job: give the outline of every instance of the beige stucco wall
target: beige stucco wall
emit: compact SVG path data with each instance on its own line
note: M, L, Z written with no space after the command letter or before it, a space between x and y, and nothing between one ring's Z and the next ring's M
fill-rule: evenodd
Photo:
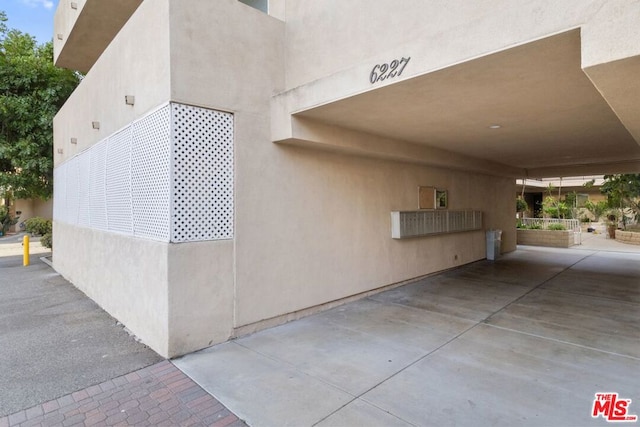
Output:
M71 226L54 221L53 234L53 262L56 270L123 324L153 349L165 356L169 354L169 335L168 277L167 262L170 244L125 236L115 233L111 233Z
M156 0L143 3L127 24L116 37L55 117L54 122L54 161L56 165L70 158L110 135L161 104L168 101L170 97L170 73L168 0ZM125 105L125 95L135 95L135 106ZM100 129L96 130L92 128L92 121L100 121ZM71 144L71 138L77 138L77 144ZM57 149L62 149L63 153L59 154Z
M287 38L286 50L287 64L287 87L292 88L359 65L364 62L377 63L401 56L412 56L411 68L406 70L406 76L444 67L573 28L582 27L585 47L584 66L592 65L639 54L640 50L637 41L640 36L640 28L636 24L640 15L640 6L636 0L566 0L561 2L550 0L504 0L470 3L464 0L440 1L406 0L399 8L396 0L376 0L374 8L369 0L323 0L319 1L287 1L286 6Z
M144 1L56 118L55 145L64 150L57 163L109 135L168 100L233 112L235 124L235 235L234 240L175 245L153 242L56 224L54 264L60 271L159 352L173 356L227 339L246 326L420 276L485 258L485 232L471 232L396 241L390 235L390 211L417 209L417 186L425 185L448 189L450 209L476 209L484 212L484 227L503 229L503 253L516 249L513 179L487 162L471 167L472 158L451 157L447 168L428 166L406 159L379 158L353 149L353 141L366 143L367 134L354 139L348 130L335 129L322 135L325 142L348 149L335 151L273 143L272 97L306 84L300 95L284 101L279 113L291 115L298 108L371 88L366 76L373 64L408 55L413 59L405 77L424 73L582 25L583 43L591 44L582 60L593 64L634 53L634 44L607 49L620 30L637 37L627 15L606 1L503 1L475 6L463 1L443 2L408 1L398 10L393 0L381 0L374 9L366 0L343 1L332 0L279 3L278 14L286 15L286 23L231 0L193 0L187 8L179 0ZM625 23L605 38L595 37L605 23ZM136 95L135 107L124 105L124 94ZM90 128L93 119L102 122L99 132ZM67 144L71 136L79 138L77 147Z
M168 0L155 0L143 3L138 14L134 15L87 75L54 119L54 160L57 165L112 134L169 99L170 88ZM66 225L54 220L54 268L120 321L161 355L170 355L169 331L168 280L167 260L169 248L168 244ZM134 106L125 105L124 95L133 95L137 98ZM91 121L100 121L100 130L92 129ZM70 144L71 137L77 138L78 144ZM57 149L63 149L63 154L58 154Z
M632 135L638 135L640 131L635 120L638 110L633 94L640 93L640 87L633 78L640 68L640 28L635 24L640 18L640 4L633 0L611 2L606 0L531 1L523 0L470 4L464 0L446 1L405 1L400 9L393 0L377 0L374 7L367 0L356 0L345 3L337 0L286 2L286 91L273 104L272 126L276 139L291 138L291 114L371 90L372 86L368 78L373 66L403 57L412 57L401 77L376 83L376 88L426 74L536 40L578 28L581 34L583 68ZM576 166L573 174L580 175L588 171ZM551 176L562 172L549 170ZM620 80L631 84L620 85Z
M271 143L269 107L271 96L284 88L283 23L231 0L209 2L202 0L187 9L174 2L171 9L172 100L231 111L235 114L236 172L236 273L235 328L241 326L327 302L388 284L484 258L484 233L469 233L397 243L390 238L389 212L394 209L415 209L418 185L438 185L450 189L452 208L477 208L485 210L487 225L496 228L512 226L511 203L499 207L507 209L502 219L493 213L494 206L512 186L511 180L464 174L400 163L369 160L289 147L280 147ZM510 240L505 235L505 251L515 248L515 235ZM486 183L489 191L477 191L480 182ZM242 30L249 27L254 30L250 33Z
M485 212L485 227L505 229L505 252L515 249L513 229L515 209L512 205L511 180L435 169L406 164L345 156L294 147L259 146L257 142L252 155L269 164L269 168L256 168L252 179L246 177L251 186L238 193L237 232L237 326L243 325L426 274L485 258L484 233L480 232L421 238L398 241L391 239L390 211L417 209L419 185L432 185L450 190L450 209L474 208Z
M48 219L52 219L53 205L53 199L46 200L34 199L17 199L14 206L15 212L21 211L20 222L21 222L33 217L40 217Z
M171 100L241 114L267 116L271 96L284 88L283 66L284 62L284 23L257 10L233 0L192 0L188 9L179 1L170 1L171 49ZM236 139L239 146L244 144L244 126L236 126Z
M161 0L157 2L145 2L118 35L56 117L54 137L56 147L65 151L56 158L58 164L92 145L169 100L229 111L242 110L239 114L254 117L258 111L267 112L270 95L275 87L276 71L282 68L282 45L269 43L283 33L282 22L230 0L221 3L204 1L185 9L181 2L170 2ZM122 322L145 342L166 357L183 354L229 338L234 328L234 244L233 240L179 244L159 243L56 223L54 231L56 252L54 267ZM149 245L163 253L152 257L119 257L108 263L101 257L91 255L95 250L119 253L121 245L127 248ZM125 276L138 288L137 302L118 304L119 298L127 295ZM237 141L254 138L254 130L250 127L237 133ZM124 94L136 95L135 107L124 105ZM235 26L227 27L229 14L221 5L237 15ZM219 17L218 32L211 32L211 16ZM92 119L102 122L99 132L90 128ZM236 27L254 29L240 36L236 32ZM78 138L78 145L71 145L67 142L72 136ZM238 55L237 42L244 46L245 53ZM155 275L142 272L152 267ZM246 81L262 83L249 87ZM107 264L115 270L112 274L105 268ZM77 247L84 248L81 254L74 251ZM264 68L271 61L271 69ZM230 74L230 70L243 70ZM163 326L150 326L160 322ZM261 136L268 138L268 131Z
M73 0L76 5L76 10L71 7L72 0L60 0L54 16L54 33L53 37L54 53L54 62L56 61L61 51L68 40L68 38L79 16L86 3L86 0ZM57 38L60 33L61 39Z
M169 244L167 261L168 277L168 292L169 356L177 356L227 340L232 336L233 322L234 275L233 240L215 241L173 244Z
M233 241L226 241L173 244L142 239L54 222L54 245L53 262L56 270L121 322L146 344L165 357L174 357L226 340L232 336L233 300Z

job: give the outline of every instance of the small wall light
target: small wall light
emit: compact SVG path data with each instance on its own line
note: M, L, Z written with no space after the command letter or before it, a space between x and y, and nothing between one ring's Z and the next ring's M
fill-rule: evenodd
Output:
M135 103L135 96L130 95L126 95L125 98L125 103L128 105L134 105Z
M73 138L73 136L70 140L71 144L77 144L77 138Z
M75 10L76 8L77 10L77 3L75 2L71 2L70 4L71 8Z
M92 128L95 129L100 129L100 122L98 121L92 121Z
M59 148L58 150L57 148L57 153L59 154L63 154L63 149Z
M63 40L63 35L60 33L57 34L57 39L59 40Z

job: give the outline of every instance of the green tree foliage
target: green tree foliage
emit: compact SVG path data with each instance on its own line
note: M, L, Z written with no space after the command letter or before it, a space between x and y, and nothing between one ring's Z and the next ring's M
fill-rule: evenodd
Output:
M608 209L608 205L606 201L600 201L595 203L589 200L585 204L584 208L593 214L595 221L598 222L600 218Z
M563 200L554 196L555 187L549 185L547 188L547 195L542 204L542 210L545 218L553 218L570 219L574 217L573 213L575 201L575 196L568 194Z
M521 197L518 197L516 200L516 212L519 213L524 212L528 210L528 205L526 201Z
M640 174L619 174L615 175L604 175L605 181L601 187L601 192L607 196L607 202L610 208L619 210L621 216L623 221L623 226L626 226L626 219L625 210L630 210L632 215L636 221L640 220Z
M48 198L52 196L53 146L53 118L80 81L81 76L75 72L55 67L53 63L53 45L51 41L38 45L34 37L14 29L8 29L6 25L6 14L0 10L0 190L9 191L17 198Z

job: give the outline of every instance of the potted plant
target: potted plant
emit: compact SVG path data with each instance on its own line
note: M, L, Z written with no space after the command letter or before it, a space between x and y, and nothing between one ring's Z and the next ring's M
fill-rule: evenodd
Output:
M618 223L616 214L610 213L612 214L607 215L607 231L609 238L615 239L615 232L618 227Z

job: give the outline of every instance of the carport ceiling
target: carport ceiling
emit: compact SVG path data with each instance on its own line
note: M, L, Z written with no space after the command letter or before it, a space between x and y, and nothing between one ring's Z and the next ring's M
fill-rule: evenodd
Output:
M597 165L607 163L627 163L640 160L640 148L581 68L581 43L579 30L573 30L370 91L301 112L296 115L359 131L435 147L528 170L542 168L590 165L597 174Z

